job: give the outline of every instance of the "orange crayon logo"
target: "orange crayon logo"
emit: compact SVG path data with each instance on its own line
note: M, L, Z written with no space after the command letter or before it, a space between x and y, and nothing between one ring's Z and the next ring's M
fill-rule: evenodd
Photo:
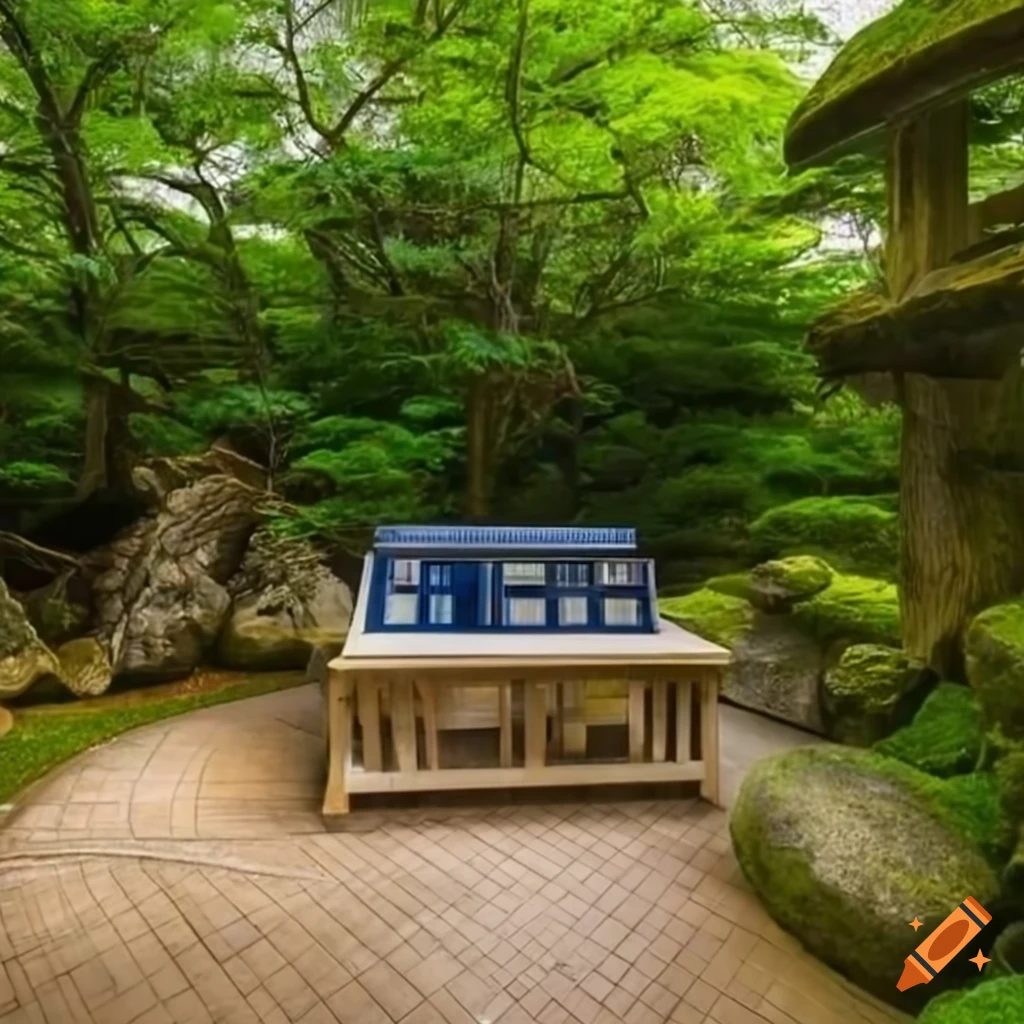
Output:
M968 897L906 958L904 970L897 984L898 990L902 992L921 984L928 984L993 918L973 897Z

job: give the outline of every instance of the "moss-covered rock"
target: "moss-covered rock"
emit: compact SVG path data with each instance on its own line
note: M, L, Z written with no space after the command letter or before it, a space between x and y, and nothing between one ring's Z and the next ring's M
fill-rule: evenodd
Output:
M829 586L808 600L796 604L793 609L793 615L807 631L825 644L841 641L852 643L875 643L896 646L900 645L900 623L898 597L895 585L879 579L850 575L836 575Z
M923 666L910 660L901 650L876 644L856 644L847 648L836 665L825 676L822 705L827 735L841 742L862 746L869 746L909 720L913 710L914 691L923 681Z
M681 597L664 598L658 603L662 615L706 639L732 649L741 637L752 627L755 612L748 601L705 588Z
M705 588L716 593L738 598L749 602L752 597L752 582L750 572L736 572L709 578L704 584Z
M1003 977L984 981L975 987L966 990L944 993L930 1002L918 1019L918 1024L1017 1024L1024 1019L1024 974L1011 977Z
M1004 828L992 777L973 774L944 782L874 752L827 745L793 750L758 761L743 780L729 821L734 848L743 871L773 916L817 955L884 999L897 999L892 973L913 947L906 923L917 915L927 931L939 924L966 893L995 904L1000 884L978 841Z
M95 637L82 637L67 642L60 646L55 653L59 663L61 681L76 697L96 697L106 692L112 682L112 670L107 651Z
M758 558L775 558L798 554L819 555L838 571L863 573L887 579L895 579L898 554L898 531L897 514L884 500L853 496L849 497L810 497L779 506L764 513L750 526L750 539Z
M944 682L939 684L927 697L911 723L876 744L876 750L936 776L947 777L971 771L977 766L982 747L983 733L980 707L972 691L968 688L957 684Z
M986 722L991 727L998 725L1010 739L1024 739L1024 599L990 607L974 619L966 634L965 649L968 678L979 699Z
M991 956L992 962L990 974L994 976L1003 975L1024 975L1024 922L1017 921L1010 925L1000 933L993 945Z
M810 598L829 586L835 574L829 565L820 558L810 555L798 555L763 563L754 568L750 575L750 601L766 612L783 612L789 609L795 602Z
M1004 806L1011 819L1024 825L1024 745L1014 744L1006 750L996 766L996 776L999 781Z

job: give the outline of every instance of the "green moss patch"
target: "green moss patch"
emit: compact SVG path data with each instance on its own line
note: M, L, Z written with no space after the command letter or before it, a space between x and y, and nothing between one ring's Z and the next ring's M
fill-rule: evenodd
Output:
M704 585L706 589L725 595L750 601L752 593L752 586L751 575L748 571L717 576L709 578Z
M825 643L842 640L854 643L875 643L896 646L900 645L900 618L896 586L883 580L851 575L837 575L827 588L808 600L794 605L793 614L805 629Z
M787 610L796 601L809 598L828 587L835 574L831 567L822 559L812 555L797 555L769 561L757 566L751 573L751 599L754 604L768 612L779 612Z
M965 648L968 678L978 697L987 725L997 726L1011 739L1024 739L1024 599L990 607L974 619L966 635Z
M193 710L265 694L302 684L305 677L300 673L269 673L255 677L222 674L198 692L182 692L181 684L78 702L74 704L33 708L17 712L12 730L0 743L0 803L5 803L26 786L69 758L129 730Z
M750 539L759 558L772 558L801 554L819 555L832 566L843 572L865 573L887 579L894 579L898 556L898 532L897 515L888 502L864 497L811 497L775 507L762 515L750 527Z
M1016 1024L1024 1019L1024 974L983 982L975 987L967 990L942 994L930 1002L918 1019L919 1024Z
M663 598L659 603L661 614L705 639L729 648L733 647L741 637L747 633L753 624L754 611L748 601L704 588L691 594L680 597Z
M977 765L982 746L983 734L981 711L974 694L966 687L951 683L941 683L928 696L912 722L876 744L875 750L936 776L946 777L969 772Z

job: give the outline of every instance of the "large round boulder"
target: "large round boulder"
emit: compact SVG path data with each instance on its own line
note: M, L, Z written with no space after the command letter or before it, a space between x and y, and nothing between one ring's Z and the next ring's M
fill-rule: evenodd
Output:
M795 603L793 613L801 627L825 644L875 643L899 647L901 640L898 596L895 585L876 578L836 574L828 586L808 599Z
M791 751L758 761L743 780L729 821L734 847L741 868L773 916L817 955L861 985L889 1001L898 997L895 982L916 941L907 924L916 917L924 923L923 935L936 926L969 894L991 910L999 890L997 876L974 840L975 835L997 827L987 817L997 797L988 792L990 779L970 776L943 782L873 752L828 745Z
M1008 737L1024 740L1024 599L990 607L974 619L966 634L965 649L968 678L979 699L987 724L999 727Z
M4 582L0 578L0 699L9 699L20 696L41 678L59 674L59 667L56 657L40 639L29 621L21 604L11 596Z
M232 606L218 640L218 659L225 667L257 670L270 669L305 668L315 647L328 645L340 645L346 637L353 608L352 591L323 564L321 553L306 542L278 538L268 530L260 530L253 537L240 570L229 584Z
M923 666L912 660L901 650L877 644L856 644L845 649L838 663L825 675L822 704L827 734L836 741L861 746L868 746L909 722L917 703L915 692L924 679Z

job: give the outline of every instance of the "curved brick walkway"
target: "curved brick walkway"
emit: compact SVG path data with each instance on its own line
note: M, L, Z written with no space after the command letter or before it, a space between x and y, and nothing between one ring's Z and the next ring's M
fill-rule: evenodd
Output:
M0 1024L198 1024L211 1021L235 1024L529 1024L702 1024L877 1024L898 1019L819 964L771 923L737 874L722 813L695 801L408 811L353 818L358 831L326 835L318 814L323 772L319 692L309 687L207 710L138 731L81 757L34 788L0 833ZM785 731L726 709L723 743L727 770L739 771L742 751L793 742Z

